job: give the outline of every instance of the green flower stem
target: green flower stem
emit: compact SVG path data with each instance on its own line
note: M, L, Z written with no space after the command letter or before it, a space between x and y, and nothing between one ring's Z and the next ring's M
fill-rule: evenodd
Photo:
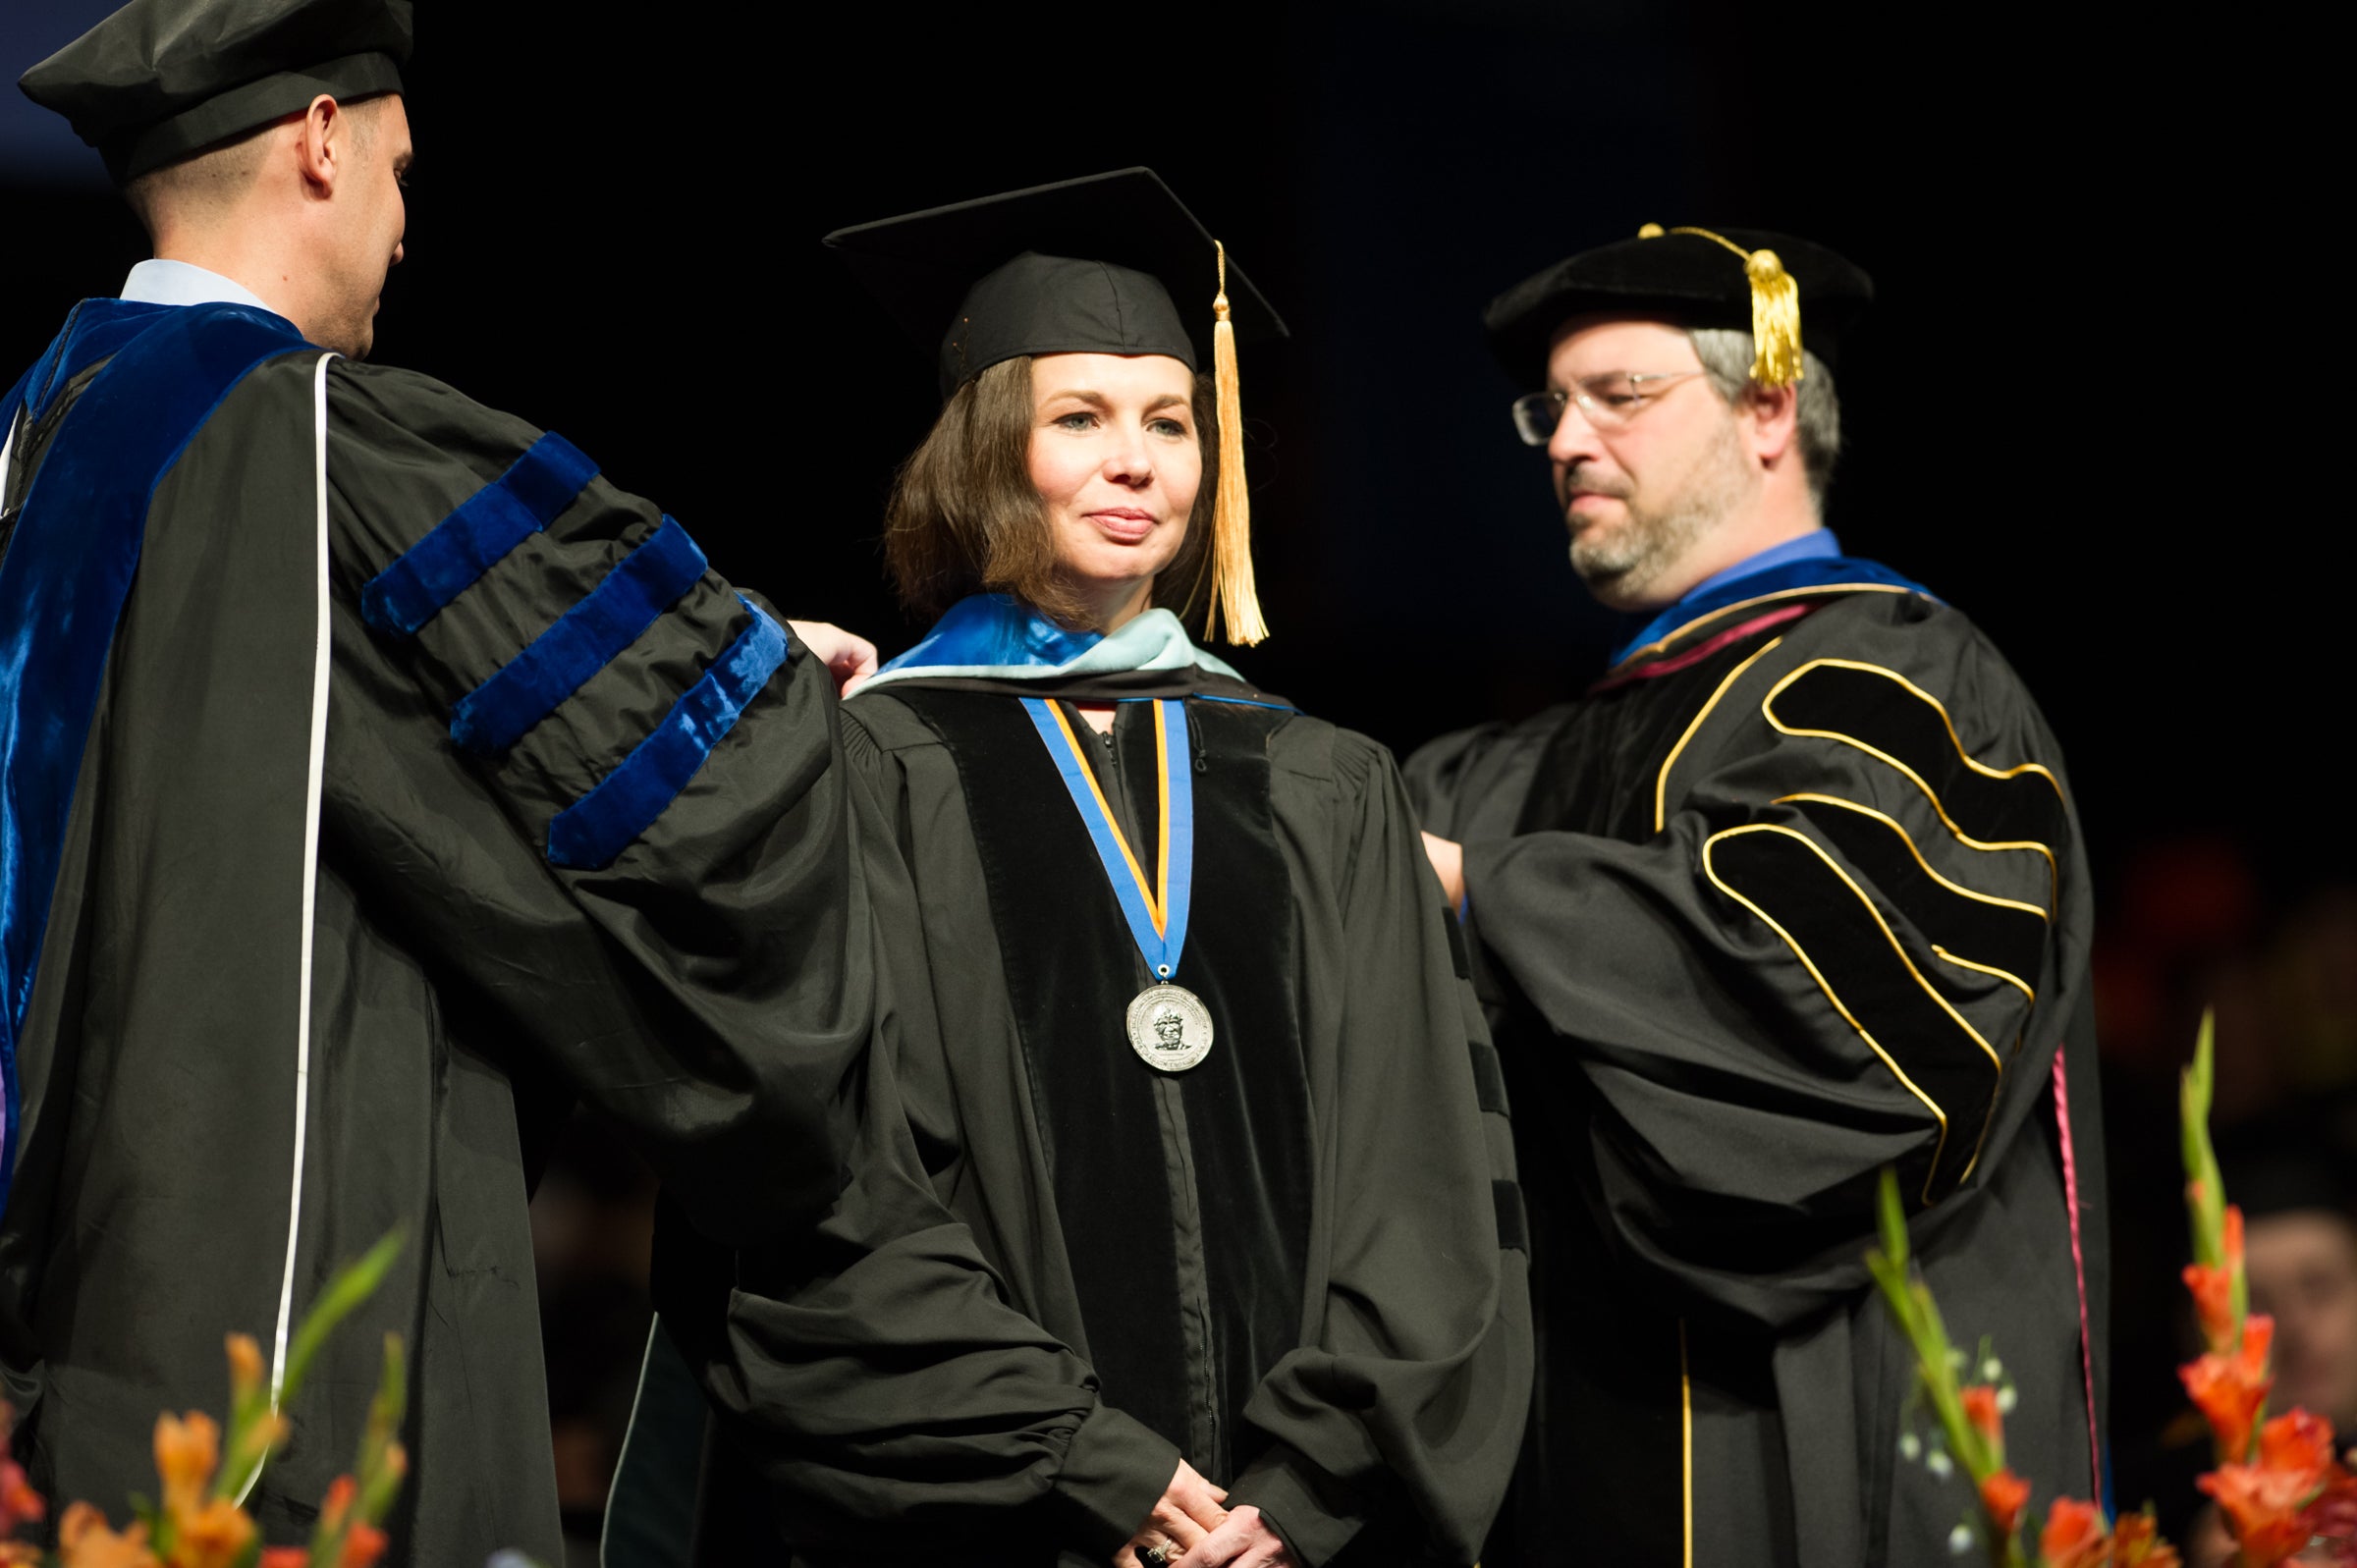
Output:
M2004 1466L2001 1440L1993 1441L1965 1414L1957 1372L1958 1360L1927 1284L1911 1275L1903 1210L1894 1171L1884 1168L1878 1201L1882 1248L1868 1252L1866 1261L1891 1312L1916 1354L1919 1378L1952 1455L1963 1466L1973 1486L1977 1506L1980 1483ZM1999 1568L2026 1568L2018 1529L2001 1535L1990 1521L1991 1561Z
M405 1241L398 1226L388 1232L361 1258L338 1271L304 1316L293 1336L283 1378L275 1392L260 1390L234 1402L229 1436L224 1445L225 1461L217 1481L216 1495L239 1498L280 1443L253 1445L248 1436L254 1424L269 1412L290 1407L321 1346L336 1327L375 1292Z
M2194 1056L2180 1078L2181 1146L2187 1180L2186 1196L2193 1253L2197 1264L2214 1269L2228 1266L2224 1238L2225 1196L2209 1125L2215 1086L2215 1009L2204 1012L2197 1036ZM2229 1273L2230 1346L2239 1352L2248 1316L2248 1289L2244 1267L2234 1260ZM2220 1462L2253 1462L2257 1455L2259 1431L2267 1415L2264 1399L2253 1419L2248 1450L2242 1454L2218 1453Z

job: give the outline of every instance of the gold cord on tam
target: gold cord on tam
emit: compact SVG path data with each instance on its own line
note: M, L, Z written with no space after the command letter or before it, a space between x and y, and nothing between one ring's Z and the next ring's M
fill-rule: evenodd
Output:
M1665 233L1689 235L1712 241L1743 260L1750 288L1755 354L1750 378L1766 388L1795 384L1804 374L1797 284L1772 249L1746 251L1717 233L1696 227L1678 227L1665 231L1660 225L1647 223L1639 230L1639 239L1661 238Z
M1248 496L1245 483L1238 376L1230 303L1225 292L1225 248L1216 242L1220 288L1215 301L1214 373L1219 442L1219 467L1211 542L1212 585L1205 626L1205 637L1212 635L1224 607L1230 643L1254 645L1269 635L1257 598L1250 548Z

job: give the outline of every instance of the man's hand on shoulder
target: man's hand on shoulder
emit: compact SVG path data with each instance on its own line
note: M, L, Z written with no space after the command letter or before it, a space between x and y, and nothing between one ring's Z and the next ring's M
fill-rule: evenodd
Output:
M827 622L788 621L795 638L824 663L835 679L839 696L848 696L861 682L876 673L878 666L877 649L871 641Z

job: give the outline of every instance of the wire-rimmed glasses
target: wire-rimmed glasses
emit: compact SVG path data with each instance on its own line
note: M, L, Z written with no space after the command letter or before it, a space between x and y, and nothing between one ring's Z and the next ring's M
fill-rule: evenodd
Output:
M1605 372L1575 379L1570 390L1553 390L1525 395L1511 405L1515 427L1524 444L1542 448L1549 443L1568 404L1576 402L1585 419L1595 428L1609 430L1624 427L1643 407L1673 384L1705 373L1696 371L1661 373Z

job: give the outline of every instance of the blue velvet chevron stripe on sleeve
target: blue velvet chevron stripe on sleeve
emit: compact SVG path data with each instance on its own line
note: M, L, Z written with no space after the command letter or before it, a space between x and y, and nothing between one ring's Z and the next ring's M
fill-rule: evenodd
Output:
M497 480L483 487L368 583L362 593L362 611L368 622L379 630L412 635L534 531L543 529L568 508L598 472L597 465L561 436L545 433Z
M506 750L638 637L703 575L706 556L679 523L666 515L660 529L630 554L591 591L512 660L466 696L454 707L451 735L462 748L481 754Z
M753 622L680 699L657 727L604 780L551 821L546 851L549 862L568 869L596 870L609 865L665 812L792 652L786 629L754 604L744 601Z

